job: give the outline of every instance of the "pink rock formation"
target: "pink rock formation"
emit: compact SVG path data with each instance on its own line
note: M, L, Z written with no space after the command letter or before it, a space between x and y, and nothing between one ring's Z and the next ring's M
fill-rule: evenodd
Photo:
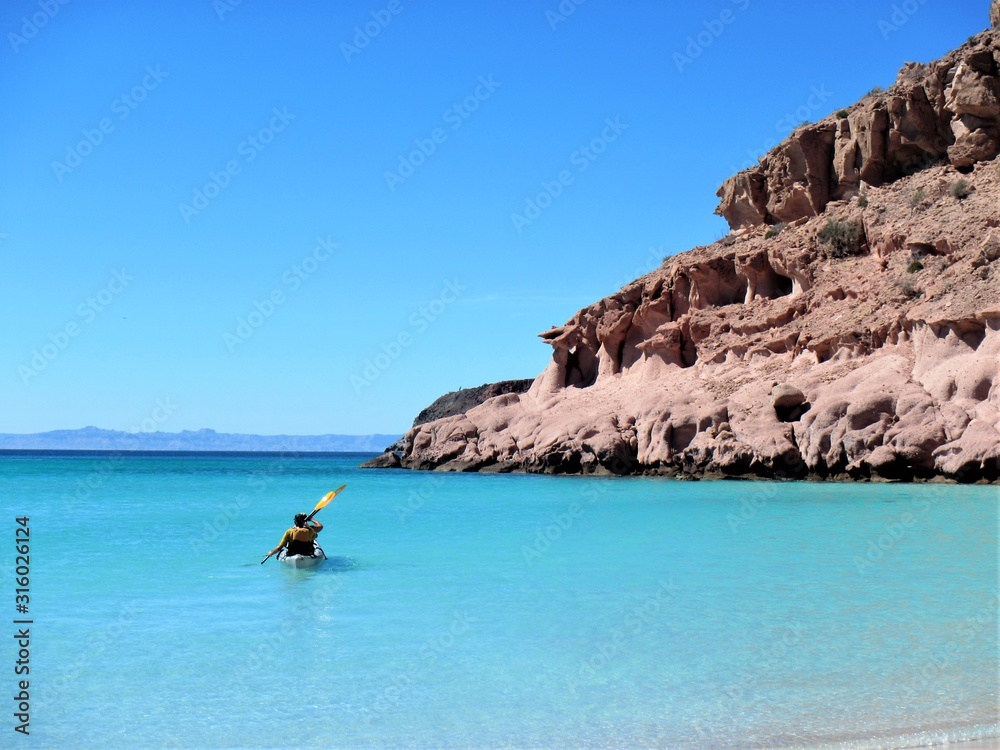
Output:
M844 116L800 129L755 167L730 179L722 186L723 213L740 231L722 241L669 258L662 267L579 312L564 325L540 335L553 349L552 361L527 392L502 394L460 414L415 427L405 436L401 465L422 469L689 475L693 476L948 477L969 481L1000 479L1000 172L997 95L998 32L982 33L940 62L905 69L891 91L867 97ZM854 222L861 232L838 249L821 238ZM775 236L765 224L777 220L790 223Z
M779 222L788 223L820 214L831 200L854 197L865 186L879 186L942 161L964 170L1000 154L1000 38L997 21L998 9L995 1L991 9L992 31L983 32L940 61L925 65L909 63L902 68L895 84L886 92L873 92L851 108L795 131L788 139L762 158L760 164L725 181L718 193L721 200L717 213L725 218L733 229Z

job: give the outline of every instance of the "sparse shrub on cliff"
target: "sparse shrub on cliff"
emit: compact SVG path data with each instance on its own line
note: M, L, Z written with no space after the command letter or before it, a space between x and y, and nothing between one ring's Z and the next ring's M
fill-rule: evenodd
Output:
M924 269L923 264L919 261L915 260L911 262L907 268L907 273L915 273L920 271Z
M960 179L952 185L949 192L952 197L960 201L965 199L974 191L968 180Z
M865 191L861 191L858 196L858 206L862 208L867 208L869 204L867 195Z
M922 187L913 192L909 200L910 207L916 209L921 205L926 198L926 191Z
M913 299L922 295L923 294L922 290L918 287L912 277L906 276L897 280L897 287L908 299Z
M844 119L849 116L849 112L845 109L841 109L836 112L836 117L839 119Z
M779 223L769 228L765 234L765 239L770 239L778 236L785 227L785 223Z
M878 95L884 92L883 88L879 86L874 86L868 93L869 96Z
M821 242L829 247L828 253L831 258L843 258L860 254L863 247L863 232L861 224L856 221L830 219L817 236Z

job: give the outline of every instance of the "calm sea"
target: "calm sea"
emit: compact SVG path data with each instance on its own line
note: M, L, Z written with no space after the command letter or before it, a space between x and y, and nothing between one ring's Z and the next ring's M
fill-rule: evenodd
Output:
M892 748L998 736L998 487L731 482L456 475L357 470L362 455L97 455L0 455L0 504L8 542L0 560L6 637L0 638L4 747L53 748ZM292 571L273 561L258 565L298 511L308 511L325 493L345 482L349 488L318 515L328 562L316 571ZM29 737L15 733L17 705L15 618L30 618ZM30 518L30 600L27 614L15 612L15 517Z

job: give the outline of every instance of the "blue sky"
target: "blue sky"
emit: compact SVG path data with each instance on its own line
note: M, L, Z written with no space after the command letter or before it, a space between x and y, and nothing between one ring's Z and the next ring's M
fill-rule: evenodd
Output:
M107 0L9 0L0 11L0 81L3 177L0 181L0 433L94 426L130 430L154 418L162 430L200 429L275 434L403 432L420 409L447 390L539 374L550 354L535 335L657 265L663 256L717 240L727 228L713 213L719 183L785 136L794 123L821 118L878 85L889 86L904 61L931 61L987 26L986 0L812 3L735 0L689 3L550 0L478 3L461 0L296 1L234 0L118 3Z

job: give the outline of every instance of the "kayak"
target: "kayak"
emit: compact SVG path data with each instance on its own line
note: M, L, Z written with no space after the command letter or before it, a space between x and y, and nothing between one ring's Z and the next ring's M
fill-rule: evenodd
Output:
M302 568L309 568L318 566L326 557L319 545L314 543L314 552L310 555L286 555L284 549L276 548L278 559L289 567ZM317 504L310 515L300 514L295 515L296 524L307 526L310 519L320 510L331 502L341 492L346 488L346 484L326 494ZM261 566L276 553L272 550L260 561ZM290 535L294 530L290 529L285 535ZM283 537L280 547L285 543L285 537ZM300 515L305 520L300 522ZM315 540L315 532L313 536Z
M282 563L290 567L297 568L307 568L316 567L326 559L325 554L317 543L313 555L302 555L298 554L289 556L285 554L285 550L281 550L277 555L277 560Z

